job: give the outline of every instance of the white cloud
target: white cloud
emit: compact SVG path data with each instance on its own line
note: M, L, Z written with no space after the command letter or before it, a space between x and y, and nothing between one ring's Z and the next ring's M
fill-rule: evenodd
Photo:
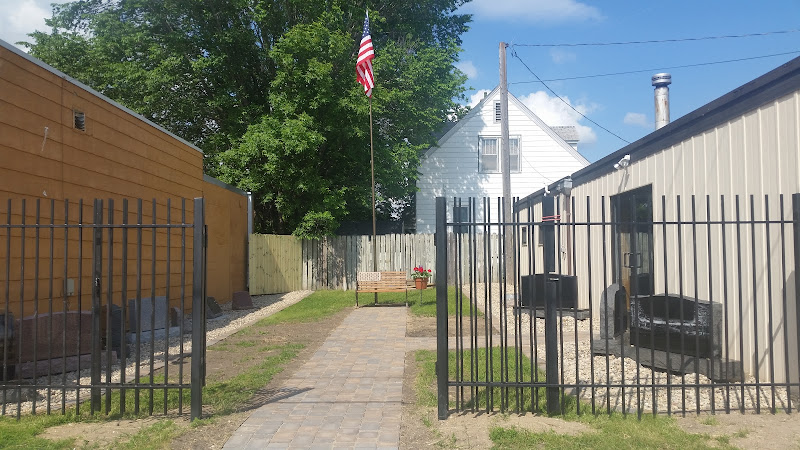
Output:
M492 91L484 89L481 89L477 91L477 92L470 96L469 103L467 104L471 107L472 107L476 106L485 96L487 94Z
M645 128L649 128L653 126L653 123L649 122L644 114L641 113L627 112L623 120L624 124L640 126Z
M52 11L50 4L53 0L24 0L20 1L0 1L0 39L12 44L19 41L31 41L27 34L36 31L49 31L45 23L45 18L51 17ZM25 48L19 47L24 50Z
M571 62L575 62L577 58L576 54L567 51L556 49L549 51L553 62L557 64L562 64Z
M470 79L474 79L478 76L478 71L472 61L460 61L454 66L460 70Z
M597 135L591 127L580 124L581 115L564 103L564 101L571 105L582 114L587 115L598 108L598 105L593 103L577 103L573 104L568 97L562 96L563 102L556 97L551 97L546 91L538 91L525 96L517 97L524 104L549 126L575 126L578 132L580 140L580 144L590 144L597 141Z
M482 18L510 20L521 20L533 22L544 23L576 21L601 20L605 18L597 8L575 0L473 0L464 7L465 12L473 13Z

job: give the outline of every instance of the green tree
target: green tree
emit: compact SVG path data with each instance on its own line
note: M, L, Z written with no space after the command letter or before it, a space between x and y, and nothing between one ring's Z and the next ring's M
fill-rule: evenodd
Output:
M371 216L371 186L369 156L369 103L355 79L355 61L365 9L370 6L371 29L377 56L374 62L377 85L372 99L378 212L382 218L405 214L413 197L420 152L435 143L434 133L458 112L465 78L454 66L469 16L455 13L464 0L402 0L371 5L359 2L304 0L163 0L86 0L55 6L50 33L34 33L30 53L142 114L204 150L207 173L254 193L257 231L316 236L331 233L342 220L364 220Z

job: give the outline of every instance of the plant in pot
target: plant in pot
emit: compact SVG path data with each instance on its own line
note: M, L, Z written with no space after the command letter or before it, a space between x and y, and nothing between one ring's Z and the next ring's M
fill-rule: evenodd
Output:
M413 272L411 276L415 283L415 289L426 289L427 287L428 281L432 275L431 269L426 269L421 265L414 268Z

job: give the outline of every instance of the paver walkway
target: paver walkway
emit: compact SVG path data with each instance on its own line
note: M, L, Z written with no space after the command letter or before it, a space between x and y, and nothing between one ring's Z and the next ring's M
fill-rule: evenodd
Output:
M405 350L406 307L368 307L354 310L331 334L319 349L284 385L279 399L262 406L251 415L225 444L224 449L320 448L399 448L402 392Z

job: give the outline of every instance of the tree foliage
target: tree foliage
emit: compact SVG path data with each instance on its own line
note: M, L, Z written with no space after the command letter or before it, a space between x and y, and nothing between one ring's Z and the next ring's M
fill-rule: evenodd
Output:
M381 3L308 0L111 0L85 0L54 6L50 33L34 32L30 53L140 113L203 149L207 173L254 193L257 231L316 236L331 233L342 220L364 220L371 215L370 138L370 103L355 80L355 62L365 9L370 9L371 31L377 55L373 62L377 85L373 94L372 115L378 212L384 218L403 214L413 197L420 152L434 144L433 134L458 112L465 78L454 66L469 16L455 13L464 0L401 0Z

